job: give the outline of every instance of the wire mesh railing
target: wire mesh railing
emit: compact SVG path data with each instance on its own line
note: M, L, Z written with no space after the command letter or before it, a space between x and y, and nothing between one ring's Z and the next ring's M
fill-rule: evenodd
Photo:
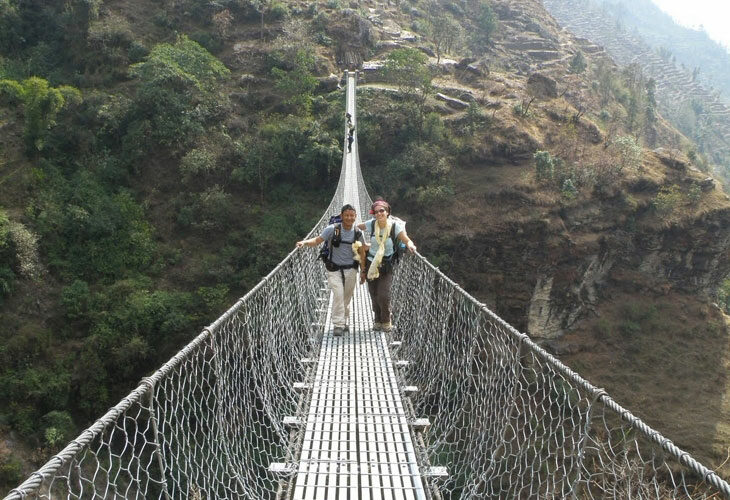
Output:
M404 259L396 271L393 285L395 329L402 342L398 356L411 362L402 374L403 382L420 388L410 399L414 414L431 420L431 426L424 435L424 462L448 468L448 478L435 485L444 498L588 498L592 499L615 498L730 498L730 486L719 476L613 401L604 390L596 388L481 304L422 257Z
M427 479L434 494L445 499L504 498L730 498L729 484L649 427L478 302L420 255L403 258L395 272L392 295L396 338L402 342L396 354L411 363L400 372L401 384L418 385L419 391L405 398L412 417L428 417L432 425L418 438L420 463L447 467L447 478ZM284 417L307 412L294 384L307 378L307 367L301 359L317 357L329 291L324 288L324 272L313 247L294 250L263 280L160 369L7 496L5 500L73 498L192 498L279 499L282 494L282 477L269 468L272 463L297 463L298 443L284 424ZM370 204L355 153L349 161L343 157L343 172L332 202L309 236L319 233L350 193L356 193L361 215Z

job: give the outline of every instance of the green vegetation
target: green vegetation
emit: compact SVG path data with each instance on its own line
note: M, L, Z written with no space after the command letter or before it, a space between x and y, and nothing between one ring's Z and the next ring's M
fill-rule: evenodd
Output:
M10 237L10 222L5 213L0 208L0 307L4 298L12 292L15 275L12 269L15 263L15 258L14 251Z
M431 85L432 76L427 65L427 56L415 48L400 48L390 52L385 63L384 72L386 79L392 83L422 110L427 97L434 91Z
M577 74L581 74L585 71L587 67L587 63L583 54L580 50L575 55L571 60L569 67L570 72Z
M313 92L317 85L317 80L311 73L314 63L314 59L313 55L301 49L296 51L292 69L288 71L277 67L272 69L272 73L276 80L276 87L285 97L284 103L300 114L307 115L311 112Z
M183 35L179 37L175 44L161 44L153 48L145 60L130 67L130 74L140 81L133 105L129 111L132 119L126 131L127 151L138 158L156 145L182 149L192 137L202 134L206 125L221 117L225 111L226 101L220 94L217 83L229 74L229 70L211 54L198 44Z
M723 282L717 292L718 304L727 314L730 314L730 278L726 278Z
M45 132L54 125L59 112L68 103L79 104L81 100L81 93L73 87L64 85L57 88L51 88L46 80L36 77L32 77L20 82L12 80L0 80L0 98L12 103L17 103L22 106L25 120L24 136L26 141L26 147L30 150L43 150Z
M3 320L0 330L0 433L14 432L25 446L39 450L32 459L36 467L136 385L141 377L160 365L276 265L296 241L311 228L331 194L341 156L342 92L317 96L313 54L304 43L292 54L274 54L274 65L254 70L266 80L250 101L233 103L228 97L238 89L229 69L205 47L218 50L237 22L246 21L253 10L245 1L211 12L193 0L154 13L150 30L142 40L122 16L100 8L101 1L78 0L44 3L0 0L0 111L11 120L2 123L8 139L1 147L13 147L13 133L24 140L12 182L0 182L0 298ZM23 477L29 456L18 461L11 451L0 449L0 488L13 486ZM262 3L267 24L290 16L286 5Z
M399 199L415 208L428 206L431 202L449 200L453 194L451 175L452 165L456 162L462 145L468 152L468 147L446 127L437 113L422 114L417 102L411 100L391 101L380 93L362 92L363 102L360 106L359 139L368 144L379 144L378 148L361 150L361 160L364 171L364 176L371 185L369 191L391 198Z
M694 182L684 190L678 185L665 186L657 193L652 202L654 208L657 216L664 221L668 223L672 222L682 215L682 209L687 206L692 207L696 207L702 198L702 191L701 187L698 183Z
M437 58L437 63L440 62L442 54L449 53L460 48L463 43L465 37L464 30L459 22L438 2L434 1L427 4L427 18L422 30L426 36L434 46Z

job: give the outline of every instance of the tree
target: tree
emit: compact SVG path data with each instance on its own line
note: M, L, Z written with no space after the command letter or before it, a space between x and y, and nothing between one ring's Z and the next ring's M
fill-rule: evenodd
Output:
M31 77L19 83L13 80L0 80L0 95L8 96L10 101L18 102L22 106L24 114L24 136L28 150L37 152L43 149L46 132L55 124L58 113L68 104L79 104L82 99L81 94L78 89L70 86L51 87L47 80L37 77Z
M311 70L314 65L314 58L312 54L302 49L296 51L294 66L289 72L277 67L272 69L272 73L276 80L276 88L284 94L285 98L285 103L294 106L300 115L309 115L311 111L312 94L318 83L316 78L312 75Z
M583 73L587 67L587 64L584 56L582 52L578 51L572 59L568 70L572 73L579 74Z
M233 16L229 9L225 9L217 13L212 16L212 20L218 34L222 39L226 38L231 25L233 20Z
M460 24L449 14L440 9L437 2L432 2L428 8L427 36L434 45L437 58L437 64L440 63L441 56L444 52L448 52L457 42L462 34Z
M486 46L490 43L492 35L497 27L497 18L489 2L485 0L477 0L472 7L472 12L471 14L475 24L475 29L472 34L472 50L476 53L483 53Z
M183 35L173 44L164 43L155 46L145 60L130 67L130 74L139 79L140 83L135 100L133 121L127 132L126 142L135 144L136 151L144 151L150 146L146 142L150 136L158 144L168 146L182 146L191 134L202 133L204 123L211 121L219 115L221 106L225 99L219 92L218 83L230 74L229 70L216 58L196 42Z
M251 4L254 8L260 15L260 37L263 41L264 36L264 32L265 26L264 22L265 14L271 6L273 0L251 0Z
M400 91L413 100L418 103L421 110L426 99L433 90L431 83L432 77L431 73L427 65L427 57L415 48L401 48L392 51L388 56L385 62L384 71L387 80L397 86Z

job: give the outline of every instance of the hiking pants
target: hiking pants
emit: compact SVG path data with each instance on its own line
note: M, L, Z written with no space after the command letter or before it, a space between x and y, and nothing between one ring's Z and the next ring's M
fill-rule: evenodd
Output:
M332 322L335 327L345 327L349 322L349 317L350 305L359 276L359 271L356 267L334 271L328 271L328 284L333 293L331 318Z
M376 279L372 281L367 281L369 294L370 294L374 316L374 322L383 324L391 322L391 314L390 305L391 295L392 273L382 274Z

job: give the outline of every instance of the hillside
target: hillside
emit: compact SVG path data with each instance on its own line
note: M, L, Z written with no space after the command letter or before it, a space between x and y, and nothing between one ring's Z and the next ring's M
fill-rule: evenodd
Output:
M707 156L714 165L713 170L728 186L730 177L730 109L727 99L728 80L730 73L730 55L703 33L681 27L648 0L629 3L606 1L545 0L544 5L561 24L572 32L604 47L619 64L626 66L633 65L640 68L645 77L655 80L657 101L662 114L680 131L694 142L698 152Z
M134 0L5 3L0 20L0 56L0 275L2 326L0 330L0 482L10 487L106 409L267 273L319 217L333 190L341 156L342 95L337 77L344 68L363 68L358 100L360 160L371 192L388 198L425 255L514 325L538 339L643 418L710 465L721 465L728 442L725 374L715 368L728 362L727 329L721 309L711 304L730 272L730 201L711 177L706 159L660 115L651 85L640 72L618 68L598 46L563 31L536 0L470 1L462 4L417 2L267 2L178 0L150 7Z

